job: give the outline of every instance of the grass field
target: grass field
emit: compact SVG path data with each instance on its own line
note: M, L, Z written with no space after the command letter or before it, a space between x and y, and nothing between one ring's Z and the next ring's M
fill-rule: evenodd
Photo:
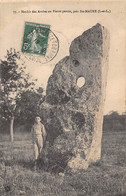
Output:
M9 140L9 135L1 134L0 137L0 196L18 196L22 195L29 196L126 196L126 132L104 132L102 142L102 156L100 161L96 163L91 165L86 171L82 170L75 173L65 173L64 176L44 171L45 170L34 171L33 168L33 161L32 163L33 155L32 144L29 133L15 133L15 140L13 148L13 154Z

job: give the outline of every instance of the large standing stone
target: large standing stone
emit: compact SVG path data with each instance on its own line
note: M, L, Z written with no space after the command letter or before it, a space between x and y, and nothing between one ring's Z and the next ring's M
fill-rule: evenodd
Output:
M86 169L90 162L94 162L100 159L101 153L102 124L103 122L103 106L105 98L105 90L107 78L108 64L109 39L109 35L107 31L104 27L99 24L97 24L90 29L86 31L80 36L73 40L70 47L70 56L67 56L60 61L55 67L52 74L49 78L46 93L46 99L42 106L42 114L44 121L45 126L48 134L48 139L50 146L47 151L48 160L53 161L52 159L56 160L61 163L63 163L73 169ZM83 82L81 87L81 81Z

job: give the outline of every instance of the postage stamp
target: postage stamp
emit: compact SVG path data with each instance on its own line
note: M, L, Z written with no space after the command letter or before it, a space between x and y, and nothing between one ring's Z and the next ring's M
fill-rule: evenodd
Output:
M58 52L59 48L59 43L58 39L54 33L50 30L50 25L41 24L29 22L26 22L25 25L23 40L22 45L21 51L25 54L25 58L26 58L29 60L35 61L41 63L46 63L50 61L55 57Z
M49 34L50 26L48 25L34 23L28 22L26 22L25 25L24 35L23 39L22 48L22 52L28 53L32 54L41 55L45 56L47 48Z

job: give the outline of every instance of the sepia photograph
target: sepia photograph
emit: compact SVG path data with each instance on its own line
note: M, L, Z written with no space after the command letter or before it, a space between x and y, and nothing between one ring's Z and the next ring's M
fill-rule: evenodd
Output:
M0 118L0 196L126 196L126 63L126 1L87 1L89 0L57 1L52 0L48 1L39 0L37 1L19 1L1 0L0 5Z

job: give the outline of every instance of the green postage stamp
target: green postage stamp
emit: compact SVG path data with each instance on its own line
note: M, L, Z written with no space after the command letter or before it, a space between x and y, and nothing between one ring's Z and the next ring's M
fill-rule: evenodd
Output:
M48 44L48 40L50 29L50 25L40 24L36 23L26 22L25 25L23 41L22 45L22 49L21 49L23 53L27 53L39 55L45 56L47 49Z

